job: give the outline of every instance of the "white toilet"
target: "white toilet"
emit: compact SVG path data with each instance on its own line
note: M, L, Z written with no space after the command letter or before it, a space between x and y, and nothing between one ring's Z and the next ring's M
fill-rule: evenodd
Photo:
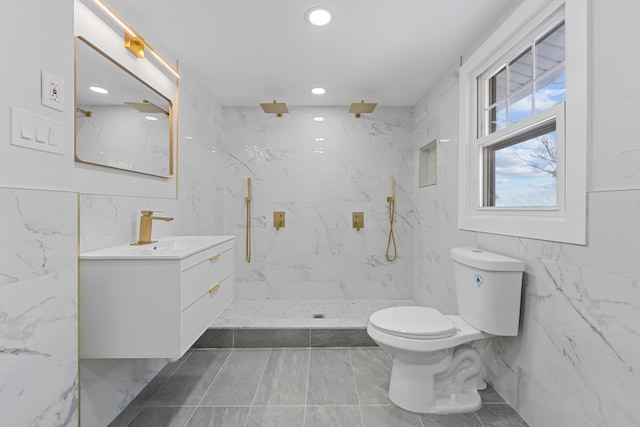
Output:
M415 306L393 307L377 311L370 316L367 332L376 343L392 355L393 361L389 390L389 399L398 406L409 411L423 413L458 413L475 411L482 405L477 386L485 382L478 376L481 366L480 353L468 344L474 341L495 336L515 336L518 332L522 283L523 261L473 248L453 248L450 253L454 263L454 276L459 316L444 315L434 308Z

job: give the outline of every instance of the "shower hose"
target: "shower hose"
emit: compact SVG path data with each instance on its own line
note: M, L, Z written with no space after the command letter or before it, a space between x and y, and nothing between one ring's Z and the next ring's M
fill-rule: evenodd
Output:
M245 259L248 264L251 260L251 202L252 198L251 185L251 178L247 178L247 197L245 198L246 204L246 236L245 240L246 248Z

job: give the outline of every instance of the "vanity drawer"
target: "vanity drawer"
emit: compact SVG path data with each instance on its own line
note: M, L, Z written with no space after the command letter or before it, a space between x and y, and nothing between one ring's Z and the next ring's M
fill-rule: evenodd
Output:
M182 342L182 348L190 347L212 322L233 299L233 291L235 276L233 273L219 284L217 290L211 293L208 292L182 312L182 332L181 336Z
M181 311L188 307L205 294L213 287L220 283L233 273L234 269L234 251L233 246L224 245L227 247L214 247L207 253L202 255L203 260L199 263L181 273Z

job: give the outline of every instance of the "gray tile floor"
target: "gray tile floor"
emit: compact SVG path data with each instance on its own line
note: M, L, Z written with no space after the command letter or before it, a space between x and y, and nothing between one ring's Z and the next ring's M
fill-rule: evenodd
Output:
M490 387L482 393L483 407L475 413L452 415L413 414L396 407L388 401L387 392L391 366L391 358L379 348L352 347L346 348L207 349L190 351L178 361L167 366L109 426L191 427L196 426L259 427L323 427L327 426L350 427L527 427L526 422Z

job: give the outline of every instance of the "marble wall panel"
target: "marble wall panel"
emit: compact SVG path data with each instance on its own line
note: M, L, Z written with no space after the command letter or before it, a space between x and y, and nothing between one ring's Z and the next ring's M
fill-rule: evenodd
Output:
M412 234L414 223L411 183L412 115L408 108L381 108L361 119L355 119L342 108L295 108L281 119L265 114L258 108L225 108L224 156L216 175L221 184L220 191L224 196L223 233L237 235L237 297L298 298L358 298L369 291L368 298L405 298L409 296L412 255ZM391 195L391 175L398 181L395 224L399 258L394 264L384 260L389 223L386 198ZM253 262L244 262L246 177L251 177L253 184ZM282 210L286 215L286 228L277 231L273 228L273 211ZM359 232L351 227L353 211L365 213L365 228ZM324 122L312 121L314 116L324 116Z
M70 426L77 425L78 411L77 318L77 194L64 192L0 188L0 233L2 237L0 263L0 425L31 425Z

